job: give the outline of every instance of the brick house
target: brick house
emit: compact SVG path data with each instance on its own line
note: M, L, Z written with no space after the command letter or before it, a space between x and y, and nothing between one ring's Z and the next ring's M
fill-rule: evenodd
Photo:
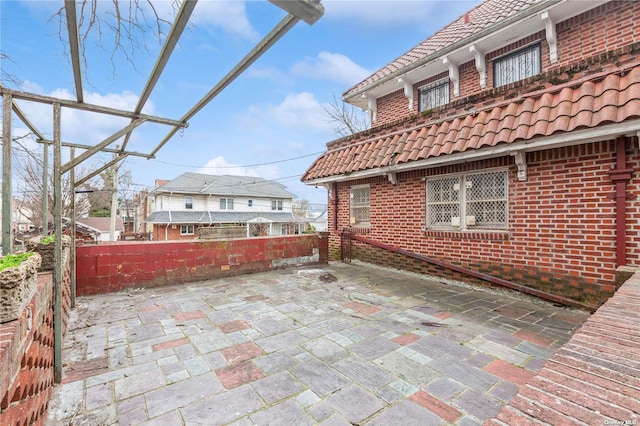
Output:
M475 282L493 282L564 303L597 306L616 290L615 272L618 266L640 264L638 189L640 182L635 172L640 162L640 1L486 0L343 94L344 101L371 112L371 129L327 143L327 149L302 176L303 183L327 186L331 258L349 257L401 268Z
M280 183L256 177L242 176L221 176L193 173L185 173L172 180L164 182L150 193L147 205L154 209L143 221L153 226L153 240L191 240L196 238L207 239L260 236L273 236L299 234L304 228L304 224L292 214L293 195Z

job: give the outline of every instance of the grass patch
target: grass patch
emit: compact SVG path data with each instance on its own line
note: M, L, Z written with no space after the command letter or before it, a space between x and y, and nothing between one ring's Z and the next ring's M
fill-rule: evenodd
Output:
M19 265L30 257L35 253L32 252L24 252L26 253L14 254L9 254L5 256L0 258L0 271L8 268L15 267Z

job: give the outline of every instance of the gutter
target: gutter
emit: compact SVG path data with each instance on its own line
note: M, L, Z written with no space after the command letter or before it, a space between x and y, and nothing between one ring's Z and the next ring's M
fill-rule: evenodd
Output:
M523 11L505 19L494 25L486 28L466 38L460 40L416 61L411 64L399 69L384 77L378 80L373 84L364 86L351 93L347 96L343 96L343 100L347 101L365 93L370 90L407 73L426 64L469 45L478 40L510 25L514 24L523 19L534 15L567 0L549 0L536 3Z
M368 239L356 234L351 234L350 238L378 248L380 248L431 264L438 266L495 284L504 287L515 290L563 305L586 310L594 313L597 307L556 295L505 280L501 278L486 274L453 264L436 259L428 257L403 249Z

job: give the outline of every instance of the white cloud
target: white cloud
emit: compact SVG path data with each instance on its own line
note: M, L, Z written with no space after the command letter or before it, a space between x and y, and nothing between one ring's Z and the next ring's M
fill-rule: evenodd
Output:
M197 170L197 173L202 173L214 175L228 175L249 176L253 176L271 180L279 178L279 170L276 164L253 166L243 166L227 162L223 156L218 156L207 161L207 162L204 166Z
M87 145L93 145L101 141L129 124L130 119L111 115L84 111L70 108L63 106L61 120L61 136L63 141ZM133 111L139 99L134 93L127 91L120 93L103 94L85 91L84 98L86 103L127 111ZM49 105L24 101L16 101L28 118L45 137L52 138L53 130L52 107ZM75 99L75 95L66 89L56 89L45 95L61 99ZM43 93L42 89L38 84L28 81L23 84L24 90L33 91ZM153 115L155 110L154 102L148 101L142 112ZM135 129L133 135L137 135Z
M444 15L450 21L460 16L466 11L478 4L478 1L460 0L439 1L409 0L382 0L378 1L366 0L352 0L348 1L338 0L324 0L325 12L325 19L348 20L351 24L377 29L384 28L419 25L426 26L434 22L442 23Z
M365 69L354 62L348 57L342 54L323 51L318 54L317 58L310 58L294 63L291 70L294 75L334 81L345 85L350 86L364 79L372 73L372 71Z
M246 6L244 1L199 1L194 11L192 22L199 26L210 25L214 27L219 28L233 35L252 41L259 39L259 34L253 27L250 22L246 12Z
M316 99L312 93L305 92L299 93L290 93L279 105L255 106L250 109L250 116L257 117L262 117L261 120L267 119L271 118L283 126L291 128L312 129L323 131L331 131L331 125L328 121L322 104Z

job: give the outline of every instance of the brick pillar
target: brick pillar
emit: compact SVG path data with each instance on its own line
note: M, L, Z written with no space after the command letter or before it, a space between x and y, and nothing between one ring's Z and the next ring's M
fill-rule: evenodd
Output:
M324 264L328 264L329 258L329 238L330 232L318 232L319 246L319 263Z

